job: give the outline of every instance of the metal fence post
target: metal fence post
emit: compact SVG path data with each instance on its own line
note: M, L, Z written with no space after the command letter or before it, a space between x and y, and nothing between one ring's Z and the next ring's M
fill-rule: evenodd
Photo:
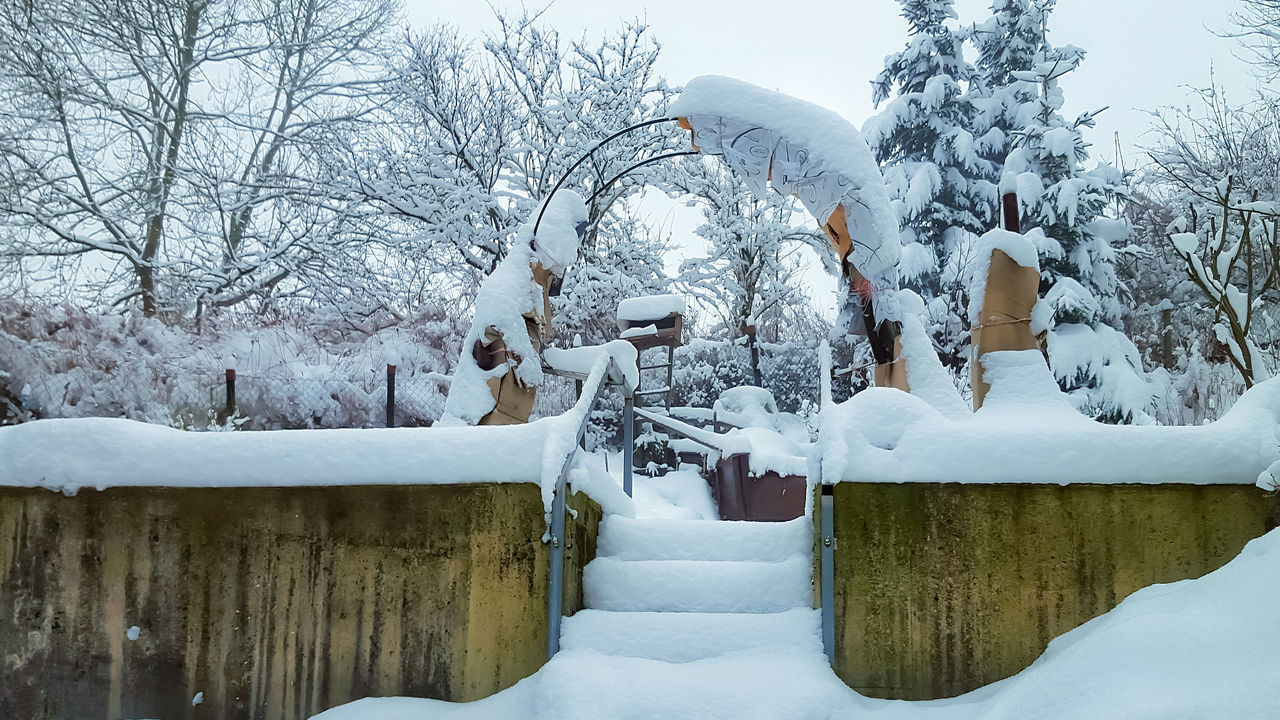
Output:
M822 633L824 651L830 662L834 664L835 642L834 613L834 551L836 543L833 526L833 494L834 486L824 483L821 487L820 507L821 567L821 611Z
M236 375L236 371L229 368L225 370L225 384L226 388L225 399L225 413L228 421L235 417L236 411L236 397L235 393Z
M387 384L386 399L386 427L391 428L395 428L395 393L396 365L391 364L387 364L386 369Z

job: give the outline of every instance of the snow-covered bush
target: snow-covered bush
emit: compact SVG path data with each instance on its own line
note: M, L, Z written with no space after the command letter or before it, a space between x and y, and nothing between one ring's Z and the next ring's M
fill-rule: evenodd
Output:
M713 341L696 339L676 350L673 405L709 408L726 389L753 384L749 346L744 338L734 341ZM817 346L798 343L759 343L761 379L763 386L772 393L781 412L800 413L817 405L819 377Z
M386 365L397 365L397 424L430 424L438 418L463 328L440 308L427 308L412 316L399 319L389 316L358 318L323 311L276 319L270 326L251 328L218 325L198 334L138 315L97 315L69 306L24 306L0 300L0 392L7 422L52 417L122 417L189 429L205 429L226 424L226 369L236 369L236 426L245 429L382 426L385 422Z

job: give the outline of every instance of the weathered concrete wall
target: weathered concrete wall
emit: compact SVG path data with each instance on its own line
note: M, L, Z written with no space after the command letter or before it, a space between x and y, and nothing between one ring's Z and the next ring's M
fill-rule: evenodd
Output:
M294 720L365 695L407 695L469 701L508 687L544 663L550 548L541 541L545 526L539 487L529 484L466 485L225 489L120 488L68 497L43 490L0 489L0 718L102 720L143 717ZM593 555L598 506L577 494L578 520L570 522L575 543L567 559L566 611L581 608L580 567ZM133 625L141 628L137 641L127 639ZM203 704L191 706L195 693L203 691Z
M1275 524L1276 498L1252 486L878 484L842 483L835 486L835 562L836 672L855 690L874 697L924 699L957 695L1019 672L1041 654L1051 639L1110 609L1130 593L1148 585L1197 577L1216 569Z

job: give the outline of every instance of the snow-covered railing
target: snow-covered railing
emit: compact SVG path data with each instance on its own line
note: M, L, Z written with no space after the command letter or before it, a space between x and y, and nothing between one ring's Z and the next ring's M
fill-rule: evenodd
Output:
M549 540L551 546L550 589L548 604L548 659L559 651L560 630L563 617L563 584L567 490L569 475L573 468L593 411L607 388L611 386L621 387L629 404L634 385L629 378L635 373L628 373L609 352L600 352L594 360L588 373L583 377L571 363L563 363L558 373L581 379L583 384L581 394L573 407L556 420L566 425L565 430L573 428L572 433L562 431L549 436L543 458L544 493L548 485L548 470L555 473L551 500ZM629 469L632 462L628 444L624 466ZM566 448L561 445L570 438L573 444ZM558 468L554 465L557 458L563 459ZM629 482L626 493L630 495Z

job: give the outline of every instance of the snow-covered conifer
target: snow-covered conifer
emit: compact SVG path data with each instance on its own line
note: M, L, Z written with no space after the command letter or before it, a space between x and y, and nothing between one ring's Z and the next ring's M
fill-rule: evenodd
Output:
M931 333L946 362L957 370L963 363L968 325L955 309L963 306L961 280L972 238L990 227L995 165L990 158L990 139L973 135L975 109L968 89L976 71L964 57L964 35L945 24L956 17L952 0L900 0L912 35L905 49L886 57L885 66L873 84L876 105L893 98L878 115L869 120L863 130L883 166L884 176L901 223L903 248L899 270L904 284L926 298Z

